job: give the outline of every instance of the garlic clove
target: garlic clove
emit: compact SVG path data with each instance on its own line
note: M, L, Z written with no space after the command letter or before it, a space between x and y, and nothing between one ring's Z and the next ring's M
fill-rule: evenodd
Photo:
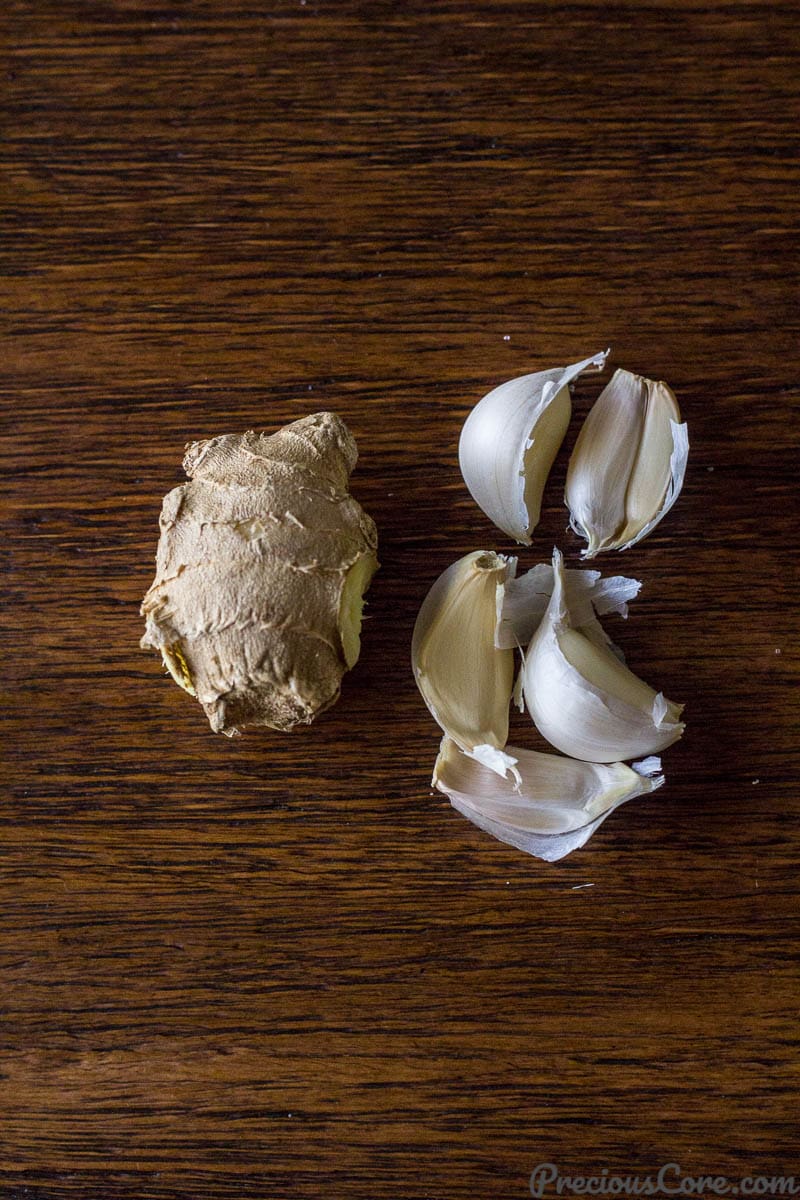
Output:
M431 784L448 797L455 809L479 827L504 842L546 861L556 861L585 843L606 817L624 802L659 788L664 782L658 758L639 765L641 773L618 762L606 766L509 746L515 757L520 778L518 783L503 779L463 753L447 736L443 737Z
M556 454L563 440L571 415L570 383L585 371L604 368L607 351L566 368L558 368L518 377L499 385L480 400L467 417L459 441L459 461L464 480L473 498L486 515L506 534L522 544L530 545L532 532L539 520L543 489Z
M620 539L623 543L636 540L663 502L670 482L670 463L673 447L672 425L680 425L680 414L675 396L665 383L645 381L647 392L643 415L643 421L637 453L629 478L625 498L626 525L620 534Z
M583 556L588 559L603 551L626 549L646 536L675 503L683 483L688 455L688 427L680 422L680 413L675 396L665 383L653 381L618 369L591 409L580 432L569 463L565 495L574 531L589 542Z
M514 667L513 650L496 648L495 640L506 579L514 573L516 561L489 551L475 551L454 562L436 581L423 602L415 626L412 643L412 663L416 682L428 707L438 724L460 748L501 775L514 770L514 759L505 753Z
M604 547L625 523L625 498L628 481L634 464L641 435L645 395L644 380L618 369L591 409L580 432L569 462L566 486L566 499L573 529L590 542L585 557L591 557Z
M570 609L568 580L559 551L553 550L553 590L548 607L526 651L523 672L523 693L531 717L542 735L564 754L590 762L605 763L655 754L681 737L685 725L679 720L683 706L669 701L641 680L620 661L598 621L592 616L579 625Z
M628 523L621 536L623 543L620 549L624 550L642 540L657 525L676 502L683 486L689 453L688 424L670 420L671 447L667 485L660 505L648 520L647 513L653 513L653 504L645 508L636 495L628 508ZM646 468L643 472L645 480L647 475Z

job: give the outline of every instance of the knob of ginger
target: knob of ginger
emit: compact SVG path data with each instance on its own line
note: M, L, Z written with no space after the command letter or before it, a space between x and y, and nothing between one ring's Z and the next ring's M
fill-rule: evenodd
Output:
M338 699L342 676L359 658L363 596L378 565L376 525L348 492L349 477L358 457L355 442L343 421L335 413L323 412L295 421L272 434L250 432L224 435L189 445L182 465L190 481L170 491L162 505L155 577L140 609L147 622L142 646L157 649L175 681L201 703L213 730L232 736L246 725L265 725L281 731L312 720Z

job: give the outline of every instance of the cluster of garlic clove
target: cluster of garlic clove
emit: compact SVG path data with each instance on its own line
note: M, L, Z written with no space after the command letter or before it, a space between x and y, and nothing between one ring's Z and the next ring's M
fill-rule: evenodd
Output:
M687 425L681 422L677 400L667 385L618 369L591 409L580 432L569 464L565 497L574 531L588 542L584 558L609 550L624 550L647 536L674 504L682 487L688 454ZM512 379L490 391L474 407L464 423L459 444L459 460L463 478L474 500L498 528L521 544L529 545L540 515L543 492L552 464L565 436L571 416L570 386L583 373L604 368L609 350L567 367L544 371Z
M444 733L432 782L461 814L497 838L546 861L556 861L584 844L603 820L623 802L663 786L659 753L683 735L682 708L633 674L597 619L611 610L624 616L641 583L621 576L603 578L596 570L567 571L557 548L550 564L540 563L518 579L517 558L476 550L451 565L433 585L419 612L412 644L413 673L426 704ZM588 415L570 460L566 494L573 529L588 541L583 557L630 546L645 537L675 502L683 483L689 440L674 396L667 386L618 370ZM462 474L475 501L501 530L527 546L539 518L544 485L571 416L570 383L585 371L603 369L608 351L570 366L513 379L488 393L467 417L458 447ZM507 745L511 699L528 712L540 733L560 754L546 754ZM514 649L521 653L522 665L514 685Z
M450 566L432 586L417 618L412 645L412 661L416 682L444 736L431 783L448 796L456 810L499 839L553 862L584 843L605 817L625 800L651 792L664 783L658 752L682 736L681 706L667 700L629 670L603 630L597 615L615 610L624 616L641 584L625 577L602 578L597 571L567 571L557 549L550 565L540 564L517 579L517 559L475 550ZM519 691L539 732L565 757L507 746L510 705L515 691ZM520 647L523 663L516 690L513 685L513 647ZM642 758L627 768L622 759Z

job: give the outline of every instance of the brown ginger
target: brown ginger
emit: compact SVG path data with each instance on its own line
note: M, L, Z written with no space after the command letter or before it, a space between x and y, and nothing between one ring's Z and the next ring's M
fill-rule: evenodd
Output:
M344 422L335 413L323 412L293 422L271 435L252 432L224 435L189 445L182 465L190 481L172 490L163 501L155 579L141 606L147 624L142 646L158 649L175 681L201 703L213 730L233 735L246 725L265 725L282 731L309 722L338 699L342 676L359 658L363 596L378 565L376 525L348 492L349 477L357 459L356 445Z

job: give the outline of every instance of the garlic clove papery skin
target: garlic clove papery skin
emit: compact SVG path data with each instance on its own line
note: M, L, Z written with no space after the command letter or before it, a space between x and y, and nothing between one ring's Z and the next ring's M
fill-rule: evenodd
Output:
M517 560L486 551L474 551L454 563L436 580L419 610L412 641L412 664L416 683L434 719L459 747L502 777L509 771L515 776L514 759L503 750L507 740L514 667L513 649L498 649L495 644L506 580L513 575Z
M595 763L606 763L654 755L680 738L685 726L679 719L683 706L667 700L635 675L620 661L596 618L586 625L576 626L569 608L567 584L561 554L555 549L553 556L553 591L545 613L527 649L523 669L523 691L526 705L538 730L552 745L571 757Z
M569 463L565 493L572 529L589 543L582 556L589 559L604 551L627 549L647 535L671 508L682 489L688 455L688 427L681 422L676 398L668 386L618 369L591 409L578 436Z
M586 842L606 817L624 802L657 789L665 783L658 758L641 765L641 774L619 762L608 765L592 763L513 747L507 749L515 756L519 781L505 780L464 754L445 736L435 765L432 784L448 798L455 809L479 827L504 842L546 861L557 861Z
M543 490L555 456L564 438L571 415L570 383L585 371L603 369L607 351L566 368L558 368L518 377L501 384L482 398L469 414L462 429L459 445L459 463L464 480L473 498L486 515L506 534L522 544L530 545L532 532L539 520Z
M521 648L529 643L548 607L554 586L554 573L551 563L536 565L521 576L511 575L506 582L496 640L496 645L501 648ZM614 611L627 619L628 602L636 598L642 586L640 581L623 576L604 577L598 570L564 570L564 579L567 590L569 607L574 623L586 631L598 627L603 644L608 640L595 617Z

